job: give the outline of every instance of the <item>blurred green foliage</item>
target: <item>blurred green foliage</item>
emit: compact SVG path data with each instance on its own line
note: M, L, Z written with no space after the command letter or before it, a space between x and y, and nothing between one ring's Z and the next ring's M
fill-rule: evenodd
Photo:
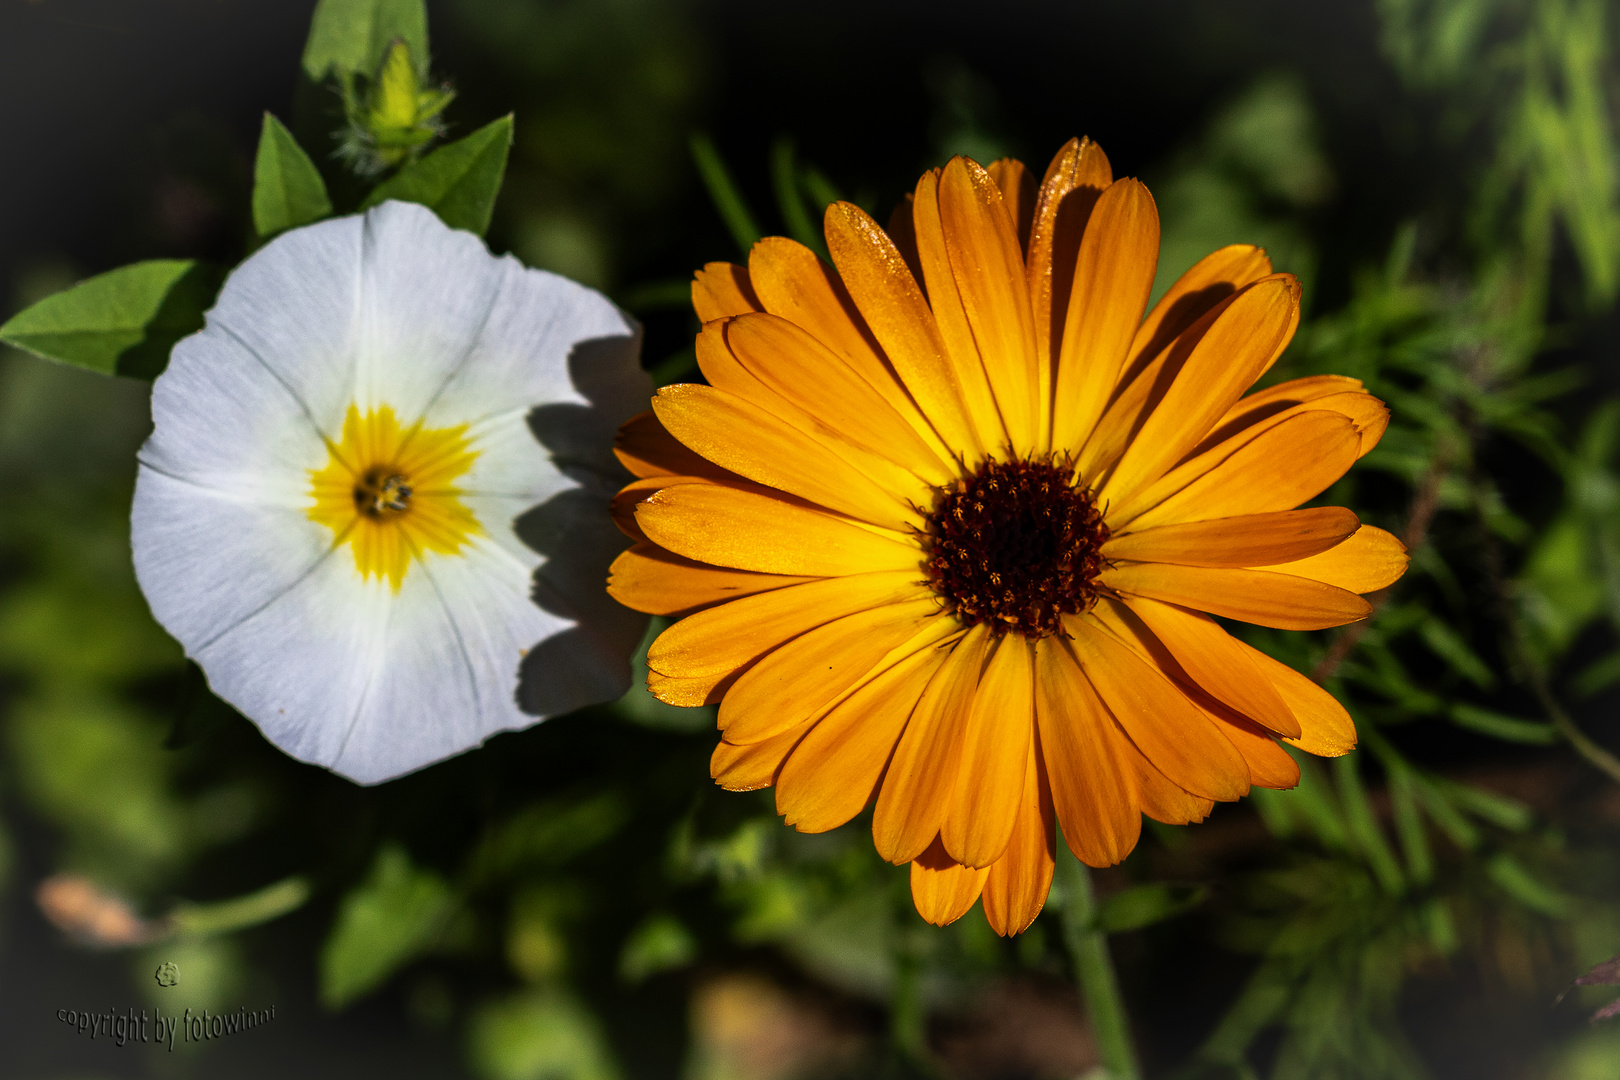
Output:
M853 1010L861 1050L840 1060L844 1075L914 1075L940 1069L940 1025L1008 981L1063 986L1071 967L1064 940L1115 951L1148 1075L1352 1080L1456 1075L1432 1054L1441 998L1488 997L1497 1022L1540 1039L1530 1076L1584 1080L1620 1070L1614 1029L1581 1030L1583 992L1548 1021L1546 1003L1584 968L1620 950L1612 799L1620 765L1579 726L1612 709L1620 679L1620 423L1611 356L1595 354L1620 292L1620 180L1612 13L1598 0L1377 0L1387 75L1432 123L1417 136L1465 165L1377 220L1379 259L1348 261L1333 226L1352 171L1305 77L1260 71L1147 173L1166 229L1157 291L1214 246L1255 241L1306 281L1310 315L1272 379L1327 372L1360 377L1392 410L1382 444L1324 498L1408 539L1413 567L1366 625L1316 635L1242 631L1254 644L1323 681L1356 715L1362 749L1330 763L1304 758L1296 790L1257 792L1202 827L1153 829L1123 868L1096 875L1098 896L1061 877L1046 911L1020 940L998 940L977 910L943 931L916 919L904 872L874 856L865 816L828 835L799 835L780 825L768 794L728 795L706 784L714 711L672 709L637 688L615 705L560 719L400 782L366 792L280 756L207 691L146 613L128 566L127 509L144 386L8 354L0 371L0 655L6 822L0 832L0 888L14 830L48 830L45 871L81 872L186 934L167 950L197 1003L222 1008L277 950L307 954L311 996L338 1012L394 999L425 1029L454 1031L472 1074L496 1080L692 1075L747 1075L719 1059L693 1000L709 982L741 969L811 986ZM681 178L713 203L713 245L691 261L738 257L761 232L783 231L818 249L819 210L846 189L881 217L901 192L883 186L914 163L812 160L793 133L754 138L758 161L731 149L751 133L694 130L714 51L680 6L632 0L569 4L465 0L442 13L512 95L484 111L476 86L459 87L469 133L434 148L449 90L431 82L426 16L418 0L320 0L303 60L305 85L348 129L264 118L250 199L252 239L391 196L425 202L454 224L503 237L526 260L603 287L647 319L687 319L646 362L660 383L691 375L686 267L653 264L645 254ZM213 296L191 262L163 261L34 289L0 333L10 345L102 372L150 376ZM935 149L993 157L1018 144L987 79L943 56L925 68ZM145 984L157 954L143 949L132 965ZM760 174L768 202L740 181Z

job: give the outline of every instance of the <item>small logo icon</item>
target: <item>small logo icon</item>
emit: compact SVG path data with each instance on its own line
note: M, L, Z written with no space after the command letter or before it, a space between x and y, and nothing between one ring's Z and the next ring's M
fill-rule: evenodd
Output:
M158 985L164 987L171 987L178 984L178 966L172 962L165 962L157 967L154 977Z

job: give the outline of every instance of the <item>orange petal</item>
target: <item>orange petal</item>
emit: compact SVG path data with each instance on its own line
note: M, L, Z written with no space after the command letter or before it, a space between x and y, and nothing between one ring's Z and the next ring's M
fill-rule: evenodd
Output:
M967 866L987 867L1001 858L1012 836L1023 798L1035 722L1032 653L1027 639L1012 633L996 644L975 695L964 732L954 794L947 802L940 838L951 858Z
M1352 511L1338 507L1319 507L1164 525L1114 536L1101 548L1104 559L1170 563L1210 567L1254 567L1299 560L1325 552L1356 532L1360 522Z
M1210 814L1214 804L1212 800L1193 795L1170 780L1127 739L1124 742L1125 752L1122 756L1133 773L1143 815L1165 824L1184 825L1202 821Z
M1291 275L1277 275L1249 285L1223 307L1194 345L1152 412L1147 415L1102 489L1104 495L1122 499L1165 473L1196 445L1277 358L1292 338L1299 321L1299 284Z
M1261 250L1237 244L1206 257L1180 278L1148 315L1132 343L1129 361L1100 420L1077 461L1081 475L1096 476L1115 463L1154 410L1193 350L1242 286L1270 273L1269 261Z
M918 254L929 303L960 394L981 445L988 449L1006 445L1008 435L985 369L985 361L970 324L959 281L952 268L939 202L940 171L931 169L920 178L913 197L913 222Z
M1124 564L1103 571L1101 583L1124 594L1147 597L1220 616L1279 629L1308 630L1338 626L1370 616L1371 604L1352 592L1319 582L1272 572L1245 569L1194 567L1159 563Z
M1091 866L1109 866L1124 860L1139 838L1141 818L1134 774L1124 762L1122 750L1127 742L1071 653L1058 638L1048 637L1035 643L1035 667L1038 743L1050 782L1051 797L1066 842L1077 858Z
M931 596L905 603L887 605L848 615L801 635L762 658L734 684L721 705L718 725L729 741L740 744L760 741L812 718L880 666L893 650L909 643L925 630L935 643L956 628L954 620L940 614L939 602Z
M1244 644L1243 648L1293 712L1301 727L1301 736L1284 740L1309 753L1320 756L1340 756L1354 748L1357 741L1354 722L1342 705L1332 695L1302 674L1262 652Z
M982 893L985 916L991 927L1003 937L1023 933L1045 906L1054 870L1055 820L1050 790L1041 766L1041 754L1033 743L1029 749L1019 813L1005 854L989 868Z
M817 430L798 427L743 398L714 387L682 384L661 389L652 403L661 422L688 447L736 474L874 524L905 531L922 524L914 507L931 501L932 487L901 465L854 444L823 424Z
M1254 425L1302 404L1346 394L1358 394L1370 400L1371 405L1359 405L1356 412L1346 412L1354 419L1372 419L1372 412L1382 404L1363 390L1361 380L1330 374L1293 379L1246 395L1233 405L1212 430L1189 454L1189 459L1250 428ZM1387 409L1380 409L1384 416L1387 422ZM1330 403L1317 407L1333 407Z
M726 342L741 364L769 388L801 407L817 426L807 429L822 439L831 434L837 444L848 440L874 454L927 475L927 484L936 486L954 477L954 471L939 458L913 427L846 361L795 324L771 313L758 313L731 319L725 326ZM924 429L920 414L908 402L907 407Z
M1054 451L1079 450L1096 424L1114 388L1151 290L1158 258L1159 228L1157 210L1146 188L1134 179L1114 182L1096 201L1080 244L1064 326L1054 389L1052 444Z
M673 554L649 542L641 542L619 555L611 566L607 589L611 596L632 609L658 615L681 615L702 607L773 589L815 580L808 577L761 574L714 567Z
M1037 192L1034 177L1020 160L1009 158L1002 158L990 164L986 170L997 188L1014 226L1022 251L1027 251L1028 247Z
M736 745L722 739L711 756L711 777L723 788L733 791L748 791L761 789L774 783L788 754L811 726L808 722L777 734L774 738L746 745Z
M948 925L965 914L979 897L988 872L984 869L974 869L955 864L944 851L937 839L931 847L910 863L910 883L914 903L919 914L928 922L937 926Z
M1080 242L1097 198L1113 181L1110 165L1100 148L1088 139L1071 140L1057 153L1047 170L1036 199L1026 261L1040 372L1038 399L1046 409L1050 407L1055 354L1062 335ZM1050 440L1050 415L1044 418L1043 442Z
M972 333L1014 453L1020 456L1035 452L1038 429L1037 412L1046 406L1035 399L1038 375L1033 325L1022 254L1015 225L990 174L969 159L958 157L948 163L939 180L939 213L951 268Z
M1162 478L1120 502L1110 511L1116 521L1127 521L1146 508L1153 506L1212 472L1257 438L1286 423L1294 422L1302 415L1315 412L1335 412L1346 418L1356 432L1358 443L1348 450L1352 459L1364 455L1380 437L1388 422L1388 411L1383 403L1369 394L1357 391L1330 393L1298 404L1276 403L1281 412L1263 405L1239 417L1242 427L1230 428L1231 434L1212 442L1218 433L1230 427L1219 428L1185 459ZM1289 506L1270 506L1269 509L1285 509Z
M673 481L694 482L697 478L660 476L632 482L620 489L610 502L609 511L617 527L627 536L637 543L651 543L634 520L634 507Z
M667 676L689 679L729 675L788 640L845 615L916 598L919 594L915 572L889 572L829 578L752 595L695 613L666 629L653 643L648 652L648 667Z
M701 322L763 309L751 286L748 270L732 263L712 262L696 273L692 287L692 299L694 308Z
M1224 247L1204 257L1177 279L1147 314L1132 340L1127 377L1160 354L1178 336L1217 304L1244 286L1272 273L1272 266L1264 250L1250 245L1237 244Z
M1142 754L1173 782L1194 795L1228 802L1248 793L1247 767L1240 755L1209 718L1193 706L1169 678L1094 620L1082 616L1064 620L1072 639L1067 642L1103 703Z
M718 704L726 689L739 673L741 669L734 671L725 671L689 678L667 676L655 670L648 670L647 689L657 698L667 704L685 707L691 707Z
M908 571L920 581L921 553L915 542L898 533L867 529L833 515L789 501L728 486L694 483L664 488L636 505L636 521L648 539L673 552L699 561L737 569L798 576L838 576L880 571Z
M882 783L873 819L874 842L881 857L897 864L917 859L937 837L947 802L955 787L964 731L991 639L986 625L972 627L953 649L925 690L899 742Z
M1117 602L1104 600L1089 615L1100 622L1122 643L1153 668L1163 673L1189 704L1217 726L1219 732L1231 741L1231 729L1221 725L1222 718L1244 719L1214 699L1193 682L1177 659L1132 610ZM1122 762L1133 772L1143 814L1159 821L1174 824L1184 824L1203 820L1211 811L1214 801L1191 793L1170 779L1127 738L1123 744ZM1290 731L1298 728L1289 714L1286 721ZM1255 682L1265 684L1262 676L1253 671ZM1279 699L1275 707L1286 713Z
M756 244L750 255L750 275L766 310L800 327L848 365L849 369L911 429L912 437L928 447L928 456L947 464L951 458L950 450L940 441L889 364L838 276L807 247L785 238L769 236ZM795 396L805 391L807 380L801 378L790 385Z
M894 245L870 217L852 204L839 202L828 207L824 223L829 250L844 285L903 383L945 445L967 454L981 451L936 322L915 279Z
M621 427L615 438L615 456L636 477L681 476L706 477L717 480L737 479L735 475L696 454L671 435L650 409L634 416Z
M1128 642L1139 643L1144 650L1152 649L1147 636L1167 651L1188 680L1237 711L1283 735L1297 737L1301 731L1295 717L1249 657L1245 647L1208 616L1143 597L1133 597L1123 604L1100 603L1096 609L1100 616L1117 615L1118 623L1110 622L1110 627Z
M1176 522L1206 520L1291 509L1321 493L1347 471L1356 459L1359 437L1352 421L1339 412L1315 410L1301 413L1256 435L1214 466L1178 490L1165 490L1168 485L1155 485L1143 490L1139 498L1125 499L1108 511L1107 522L1112 530L1143 529Z
M1223 732L1240 752L1249 765L1251 786L1274 789L1289 789L1297 786L1301 775L1298 763L1281 747L1275 737L1246 718L1230 712L1215 714L1218 721L1224 725Z
M837 828L861 812L877 793L877 787L907 721L932 677L949 655L949 648L931 646L920 650L883 671L833 707L795 749L777 777L776 806L788 824L802 832L815 833Z
M1283 564L1265 566L1264 569L1319 581L1356 593L1365 594L1388 587L1403 575L1410 561L1405 545L1393 535L1374 526L1362 525L1353 535L1338 545L1322 553Z

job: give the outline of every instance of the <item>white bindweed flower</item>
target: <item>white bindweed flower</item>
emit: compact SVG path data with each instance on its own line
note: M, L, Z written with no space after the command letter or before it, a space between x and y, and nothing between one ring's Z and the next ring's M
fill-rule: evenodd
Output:
M287 232L248 259L230 276L203 330L179 343L153 391L154 432L142 450L133 513L135 570L155 616L203 669L214 692L248 716L285 752L364 783L384 781L477 745L492 734L622 694L644 622L605 595L605 568L624 543L605 509L615 484L611 445L616 425L645 404L651 384L638 365L639 333L604 296L569 280L490 255L477 236L449 228L424 207L392 201L368 212Z

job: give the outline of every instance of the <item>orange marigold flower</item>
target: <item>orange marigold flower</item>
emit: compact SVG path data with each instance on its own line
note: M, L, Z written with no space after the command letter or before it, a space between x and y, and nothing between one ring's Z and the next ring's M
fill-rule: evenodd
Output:
M1186 824L1257 786L1289 788L1300 773L1279 740L1316 755L1343 755L1356 741L1347 711L1307 678L1228 635L1209 615L1304 631L1366 618L1365 594L1393 583L1408 562L1400 541L1338 507L1295 509L1336 481L1385 431L1388 411L1353 378L1308 377L1242 396L1275 362L1298 326L1300 285L1253 246L1228 246L1196 263L1143 318L1156 269L1160 226L1149 191L1135 179L1115 180L1100 148L1082 139L1062 148L1038 187L1020 162L955 160L925 175L885 231L856 206L837 202L825 214L831 269L800 243L771 237L754 246L747 267L712 263L696 275L697 356L708 385L668 386L620 432L619 457L638 478L617 497L614 514L636 544L616 561L608 589L632 609L680 618L649 650L649 688L667 703L720 705L712 774L727 789L776 788L777 811L802 832L834 829L875 801L873 836L883 858L911 865L912 896L925 919L944 925L982 897L989 922L1002 935L1023 931L1043 907L1054 867L1055 823L1078 858L1095 867L1119 862L1137 843L1141 815Z

